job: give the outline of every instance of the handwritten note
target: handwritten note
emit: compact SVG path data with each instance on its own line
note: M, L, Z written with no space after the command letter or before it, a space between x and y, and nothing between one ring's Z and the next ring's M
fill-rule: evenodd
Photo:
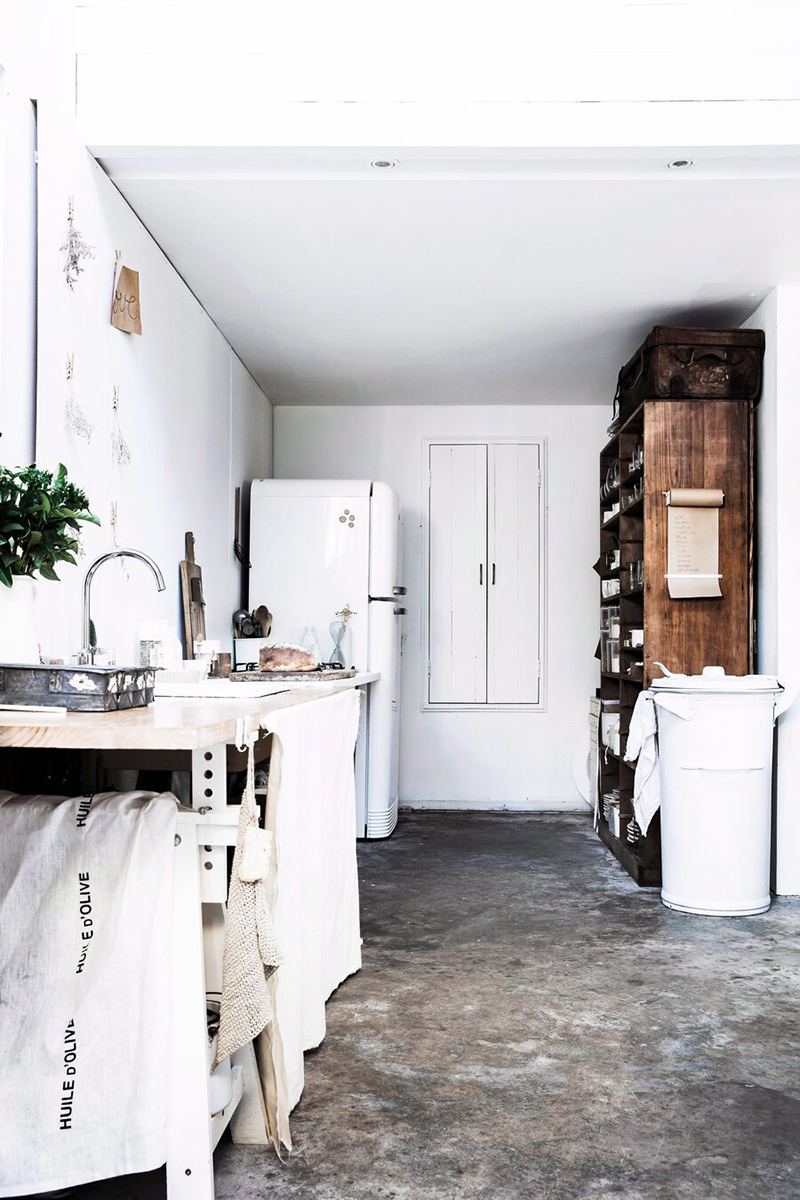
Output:
M111 324L121 331L138 335L142 335L139 283L139 272L123 265L119 270L115 283L112 307Z
M674 489L667 493L668 515L668 556L667 579L670 597L674 599L721 597L719 566L719 508L724 504L724 493L718 489Z

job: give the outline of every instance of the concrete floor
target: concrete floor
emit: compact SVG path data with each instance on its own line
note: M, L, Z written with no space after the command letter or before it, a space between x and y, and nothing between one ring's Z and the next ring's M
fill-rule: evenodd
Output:
M380 1200L469 1200L473 1198L549 1200L778 1200L800 1197L800 901L780 900L766 916L732 920L691 917L663 909L657 893L638 890L596 839L583 815L438 814L406 814L392 839L359 847L365 968L341 987L328 1006L328 1036L320 1049L307 1057L305 1094L292 1119L295 1153L282 1165L272 1154L223 1142L217 1153L217 1200ZM163 1195L161 1181L84 1189L87 1198Z

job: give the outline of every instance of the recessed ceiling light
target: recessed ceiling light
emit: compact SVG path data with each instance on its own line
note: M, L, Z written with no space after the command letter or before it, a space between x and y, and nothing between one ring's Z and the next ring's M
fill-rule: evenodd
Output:
M678 158L667 163L668 169L684 169L692 167L693 163L693 160L684 158Z
M378 169L391 169L397 167L399 164L397 160L391 159L376 159L371 162L371 167Z

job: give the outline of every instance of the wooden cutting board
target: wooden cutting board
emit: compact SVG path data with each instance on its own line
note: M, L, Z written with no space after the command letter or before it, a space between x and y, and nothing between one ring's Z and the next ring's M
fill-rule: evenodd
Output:
M230 678L231 682L263 682L271 680L276 681L311 682L318 683L353 678L358 672L353 668L334 668L325 670L299 671L236 671L231 673Z
M183 604L186 653L186 659L193 659L195 641L206 639L205 610L201 569L195 560L195 548L194 535L190 530L185 533L185 548L186 558L180 564L181 585Z

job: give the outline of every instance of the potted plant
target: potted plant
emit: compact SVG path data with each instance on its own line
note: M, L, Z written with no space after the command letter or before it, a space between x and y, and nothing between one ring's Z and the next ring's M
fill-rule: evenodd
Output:
M79 536L81 522L100 523L89 509L89 501L84 492L68 480L66 468L61 463L56 474L33 465L16 469L0 467L0 615L0 662L39 663L39 651L34 618L34 581L37 576L58 582L55 566L61 563L78 564L75 555L80 551Z

